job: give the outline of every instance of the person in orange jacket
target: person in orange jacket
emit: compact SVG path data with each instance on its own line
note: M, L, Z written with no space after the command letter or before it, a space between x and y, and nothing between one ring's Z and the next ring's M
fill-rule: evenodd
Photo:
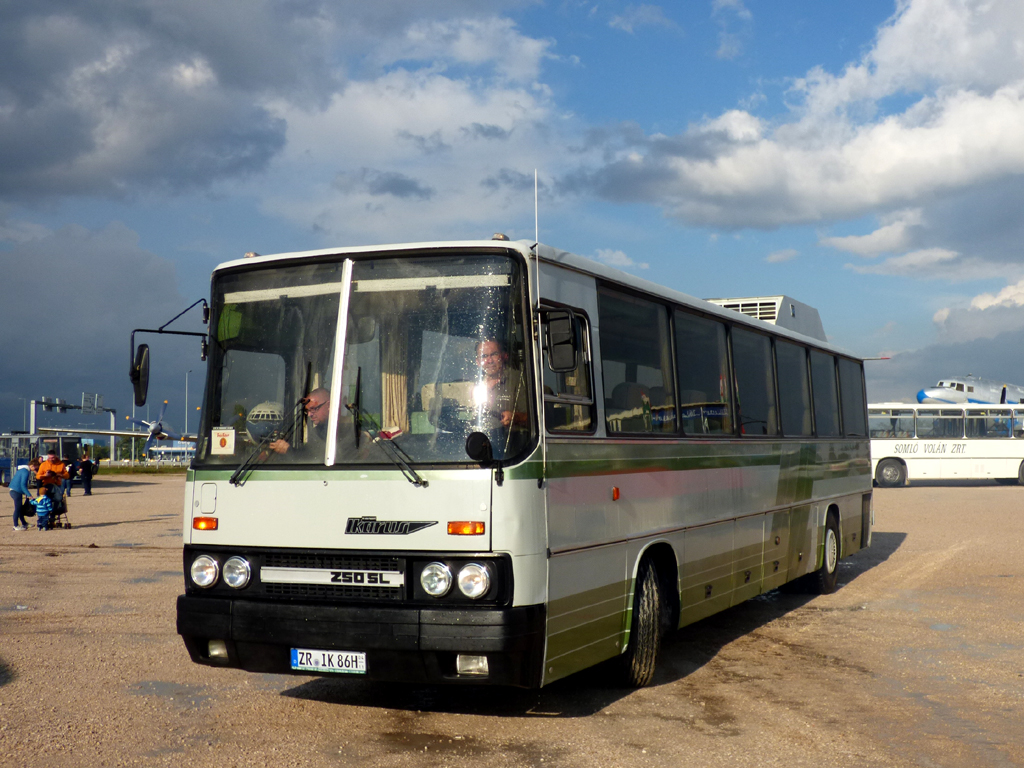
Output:
M61 486L64 480L69 478L69 473L66 466L57 456L55 450L48 451L47 459L41 463L37 472L37 478L42 486L53 486L54 498L59 500L62 497Z

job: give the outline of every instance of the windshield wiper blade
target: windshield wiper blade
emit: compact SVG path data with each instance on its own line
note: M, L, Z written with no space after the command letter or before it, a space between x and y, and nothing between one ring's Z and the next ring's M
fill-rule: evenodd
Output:
M347 403L346 407L353 415L355 422L360 425L364 420L371 429L371 441L378 446L387 457L401 472L408 481L418 487L428 487L428 482L421 477L411 465L412 457L399 445L393 441L401 432L393 434L383 430L373 417L361 409L358 404L360 396L357 385L356 398L356 403Z

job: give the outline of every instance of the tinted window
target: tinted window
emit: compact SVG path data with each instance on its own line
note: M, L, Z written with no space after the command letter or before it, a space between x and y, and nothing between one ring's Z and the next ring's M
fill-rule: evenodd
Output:
M581 315L576 315L573 322L578 353L576 370L557 373L549 370L547 353L543 357L543 376L545 411L545 423L550 432L591 432L594 428L594 409L591 388L589 333L585 320Z
M839 406L837 393L834 356L817 350L810 352L814 409L817 435L831 437L840 435Z
M775 399L771 344L770 337L737 327L732 330L733 363L737 388L737 409L741 435L778 435L777 411Z
M686 434L733 434L731 401L728 370L728 356L725 325L721 322L677 310L674 314L679 387L681 427Z
M674 386L666 307L646 300L618 293L602 288L599 292L599 325L607 432L652 433L675 432Z
M812 435L811 401L806 352L804 347L776 339L776 354L782 427L783 435Z
M863 381L862 366L859 362L844 358L839 358L838 367L842 408L843 426L845 434L849 436L867 436L867 431L865 420L865 401Z

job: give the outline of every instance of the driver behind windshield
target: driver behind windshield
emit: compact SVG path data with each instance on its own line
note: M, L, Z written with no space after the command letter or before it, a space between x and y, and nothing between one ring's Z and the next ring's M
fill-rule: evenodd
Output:
M328 424L330 396L329 391L323 388L318 388L313 390L302 400L305 416L308 422L305 442L294 446L286 439L278 439L270 442L268 446L270 450L278 454L285 454L292 450L302 457L320 458L325 454L326 439Z
M489 435L498 455L506 455L507 451L513 431L518 432L527 426L528 420L525 404L525 396L522 372L511 369L508 364L509 354L499 340L487 339L477 345L477 360L481 373L480 382L475 393L476 405L480 408L484 424L492 424Z

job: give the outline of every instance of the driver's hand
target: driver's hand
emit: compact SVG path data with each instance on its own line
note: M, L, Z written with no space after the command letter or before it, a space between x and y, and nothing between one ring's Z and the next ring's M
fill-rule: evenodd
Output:
M513 412L509 411L503 411L501 414L501 422L503 427L508 427L512 424L513 418Z
M286 453L291 448L287 440L279 439L269 443L268 448L275 453L280 454Z

